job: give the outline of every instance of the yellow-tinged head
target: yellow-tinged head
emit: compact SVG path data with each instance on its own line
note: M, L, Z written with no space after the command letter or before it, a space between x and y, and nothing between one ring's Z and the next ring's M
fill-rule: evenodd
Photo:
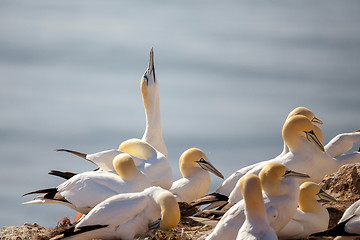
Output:
M245 202L247 211L250 211L258 216L263 216L261 217L265 218L265 208L263 199L262 194L262 190L261 185L260 178L254 174L247 174L242 177L241 178L239 182L239 187L244 197Z
M287 118L288 119L294 116L298 115L302 115L306 117L314 124L323 124L323 122L315 116L313 112L307 108L303 107L298 107L296 108L290 112Z
M145 111L150 111L151 109L150 105L151 106L157 106L157 104L155 104L155 101L159 101L158 88L157 82L156 79L154 63L154 57L153 48L151 48L150 52L150 56L148 66L146 70L141 79L140 86L141 91L145 108Z
M281 187L283 178L289 177L300 178L307 178L311 177L306 174L296 172L289 169L284 165L280 163L276 162L275 162L267 164L261 171L260 170L259 176L262 188L266 194L270 195L271 196L275 196L282 195L282 189Z
M203 151L197 148L191 148L182 153L181 157L180 155L179 164L180 171L185 178L190 177L194 175L196 170L203 169L212 173L221 178L224 178L222 174L212 165Z
M135 175L136 176L139 172L132 158L129 154L125 153L120 153L122 154L118 154L113 160L113 165L115 170L122 179L126 181L131 181Z
M144 141L139 139L130 139L121 143L118 149L119 150L123 152L127 153L142 159L147 160L157 155L156 151L151 145Z
M317 201L319 198L324 200L331 201L336 201L333 197L326 193L321 189L319 185L313 182L305 182L300 186L299 205L299 209L305 212L309 212L314 213L322 211L322 207Z
M161 193L158 197L158 201L160 205L161 212L160 229L167 230L177 226L180 220L180 211L178 203L175 198L173 194L171 192L165 191L167 192Z
M296 115L286 120L282 130L282 134L284 141L291 151L297 151L301 146L301 142L304 137L310 142L320 149L320 150L324 152L324 147L316 135L313 129L313 125L310 120L306 117L302 115Z

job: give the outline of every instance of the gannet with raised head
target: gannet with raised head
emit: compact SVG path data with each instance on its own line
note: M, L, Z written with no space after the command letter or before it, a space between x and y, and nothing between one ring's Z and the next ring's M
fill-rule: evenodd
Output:
M279 238L286 239L301 239L306 238L311 234L326 230L328 228L329 220L329 214L326 208L319 203L318 200L336 201L333 197L324 192L319 186L319 185L313 182L304 182L300 187L299 205L297 210L295 214L285 227L280 230L277 234Z
M266 165L259 174L262 190L263 188L263 197L266 210L267 218L271 227L277 232L285 226L293 216L296 211L299 198L299 185L295 178L309 178L308 175L292 171L284 165L280 163L274 162ZM229 209L221 219L211 234L206 238L207 240L222 239L235 239L241 226L245 220L244 212L245 208L243 199Z
M221 178L224 176L212 165L203 151L197 148L192 148L185 151L180 157L179 161L179 165L180 171L183 177L173 183L170 190L175 196L178 202L190 202L203 196L207 194L209 190L211 181L210 175L208 171L212 173Z
M24 195L39 193L43 193L42 195L38 196L33 200L23 204L34 204L57 203L67 206L81 213L86 214L99 203L106 199L119 193L138 192L150 187L150 181L135 165L133 160L129 154L121 153L114 158L113 162L114 168L118 175L103 171L90 171L75 175L55 188L39 190L25 194Z
M138 139L129 139L120 144L118 150L110 150L93 154L86 154L77 152L70 150L61 150L72 153L85 159L95 164L105 171L113 172L114 168L112 164L112 158L118 154L122 153L126 153L130 154L134 161L137 168L145 174L149 179L152 186L159 186L165 189L169 189L171 187L173 179L172 172L170 165L166 157L152 146L148 143L142 140Z
M267 240L274 240L278 239L276 234L272 227L269 225L266 214L266 211L263 198L262 193L261 185L259 177L253 174L247 174L240 179L239 186L244 197L244 208L245 220L240 229L237 235L237 240L256 240L260 239Z
M131 240L140 235L144 234L150 227L159 226L160 229L167 230L177 226L180 220L180 213L178 204L175 198L170 192L159 187L150 187L141 192L137 193L118 194L103 201L96 206L73 228L67 230L55 238L58 239L116 239ZM160 217L160 222L157 221Z

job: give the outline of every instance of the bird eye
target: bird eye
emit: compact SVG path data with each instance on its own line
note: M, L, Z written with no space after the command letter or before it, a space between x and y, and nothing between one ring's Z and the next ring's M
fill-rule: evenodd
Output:
M146 81L147 86L148 84L148 77L145 75L143 77Z

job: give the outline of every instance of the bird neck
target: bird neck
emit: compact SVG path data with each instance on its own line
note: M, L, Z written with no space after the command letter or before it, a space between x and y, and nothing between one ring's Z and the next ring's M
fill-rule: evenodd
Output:
M163 139L162 132L161 118L160 109L160 101L158 96L157 96L152 99L143 99L145 109L146 121L146 128L143 136L142 139L150 144L156 149L162 153L163 155L167 157L167 149L165 143Z
M180 220L180 211L178 203L175 198L173 194L167 191L159 195L158 201L160 206L161 212L160 228L164 230L167 230L177 226Z
M299 209L304 212L316 213L321 212L324 208L316 199L314 195L314 197L310 197L300 193L299 200Z

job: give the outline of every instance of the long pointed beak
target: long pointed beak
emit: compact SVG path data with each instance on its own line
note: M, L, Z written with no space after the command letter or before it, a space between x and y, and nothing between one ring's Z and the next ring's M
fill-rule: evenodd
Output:
M150 73L148 74L153 73L154 77L154 81L156 81L155 78L155 72L154 61L154 57L153 46L150 51L150 55L148 65L147 72Z
M323 200L334 202L336 202L336 199L322 190L321 188L318 194L317 194L320 199Z
M198 161L196 161L200 166L202 168L205 170L206 170L210 172L223 179L224 179L224 177L210 162L206 161L202 158Z
M318 146L321 151L325 152L325 150L323 145L320 141L312 129L311 131L307 132L305 130L306 136L308 141L316 145L317 146Z
M310 178L310 176L306 174L297 172L291 170L287 170L283 176L284 177L288 177L303 178Z
M315 117L310 121L313 122L315 124L317 124L322 125L323 123L323 121L316 117Z

